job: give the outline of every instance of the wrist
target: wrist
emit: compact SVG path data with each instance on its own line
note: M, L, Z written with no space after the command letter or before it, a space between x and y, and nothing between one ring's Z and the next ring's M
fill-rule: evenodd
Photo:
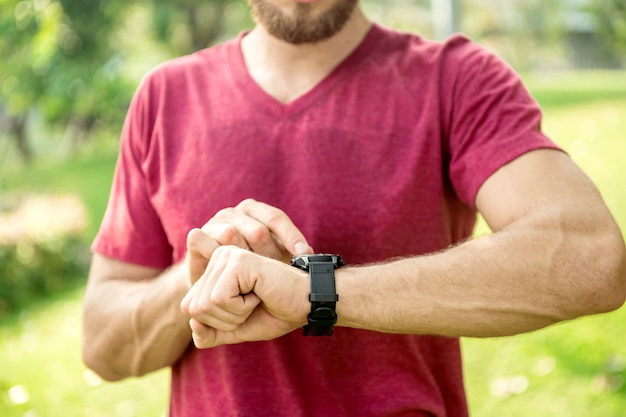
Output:
M367 283L369 276L378 276L376 272L371 271L372 266L351 266L337 270L335 275L337 292L340 300L336 310L338 319L336 326L374 330L371 326L373 322L378 319L376 311L377 303L383 295L369 287Z
M337 316L337 326L346 327L357 327L352 317L354 311L350 306L354 301L355 297L353 285L350 284L355 280L355 271L359 268L349 267L335 271L336 290L341 302L337 304L336 310Z

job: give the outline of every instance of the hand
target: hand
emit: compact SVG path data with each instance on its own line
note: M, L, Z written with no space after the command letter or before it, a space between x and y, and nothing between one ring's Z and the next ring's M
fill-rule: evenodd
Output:
M250 250L264 256L288 262L293 256L313 252L303 235L286 214L280 209L252 199L246 199L234 207L221 210L203 226L202 230L222 245L231 245Z
M284 335L306 324L306 317L310 308L308 297L310 291L308 277L306 273L283 263L233 246L223 246L215 250L204 273L188 293L181 303L181 310L190 317L190 325L194 342L197 348L208 348L226 344L240 343L250 341L270 340Z
M189 270L191 282L197 281L204 271L214 250L219 246L232 245L272 258L288 263L292 256L313 252L305 237L282 210L266 204L250 199L246 199L234 207L221 210L200 229L194 229L189 232L187 240Z

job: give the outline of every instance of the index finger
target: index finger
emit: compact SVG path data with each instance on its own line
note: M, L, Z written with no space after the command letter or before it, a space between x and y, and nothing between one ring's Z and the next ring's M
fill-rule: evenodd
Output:
M292 221L286 213L280 209L265 203L257 201L253 199L246 199L237 205L236 209L241 211L246 215L255 219L267 227L270 231L292 255L300 255L308 253L313 253L313 249L308 243L305 237Z

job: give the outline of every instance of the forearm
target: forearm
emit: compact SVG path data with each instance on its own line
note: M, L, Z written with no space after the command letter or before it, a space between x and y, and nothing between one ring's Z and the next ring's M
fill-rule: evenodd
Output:
M524 224L515 224L495 234L470 241L438 254L406 259L391 263L339 270L337 276L339 325L387 332L484 337L516 334L541 328L556 322L587 314L607 311L619 307L623 301L624 245L614 225L588 225L582 231L547 218L543 220L525 220Z
M97 285L89 285L85 296L83 352L85 362L105 379L116 380L131 376L138 376L173 364L181 357L191 341L191 333L188 323L188 319L180 310L179 304L191 285L181 266L176 266L165 271L155 278L132 280L122 277L99 281Z

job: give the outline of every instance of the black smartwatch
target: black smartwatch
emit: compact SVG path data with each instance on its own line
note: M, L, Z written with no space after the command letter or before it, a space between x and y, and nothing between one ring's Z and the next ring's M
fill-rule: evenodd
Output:
M344 266L344 260L338 255L322 254L315 254L311 255L303 255L292 258L291 265L305 271L309 272L311 287L311 291L309 298L311 305L311 311L308 317L308 323L303 329L304 336L331 336L333 333L333 327L337 321L337 316L335 310L338 297L336 291L334 270L340 267Z

